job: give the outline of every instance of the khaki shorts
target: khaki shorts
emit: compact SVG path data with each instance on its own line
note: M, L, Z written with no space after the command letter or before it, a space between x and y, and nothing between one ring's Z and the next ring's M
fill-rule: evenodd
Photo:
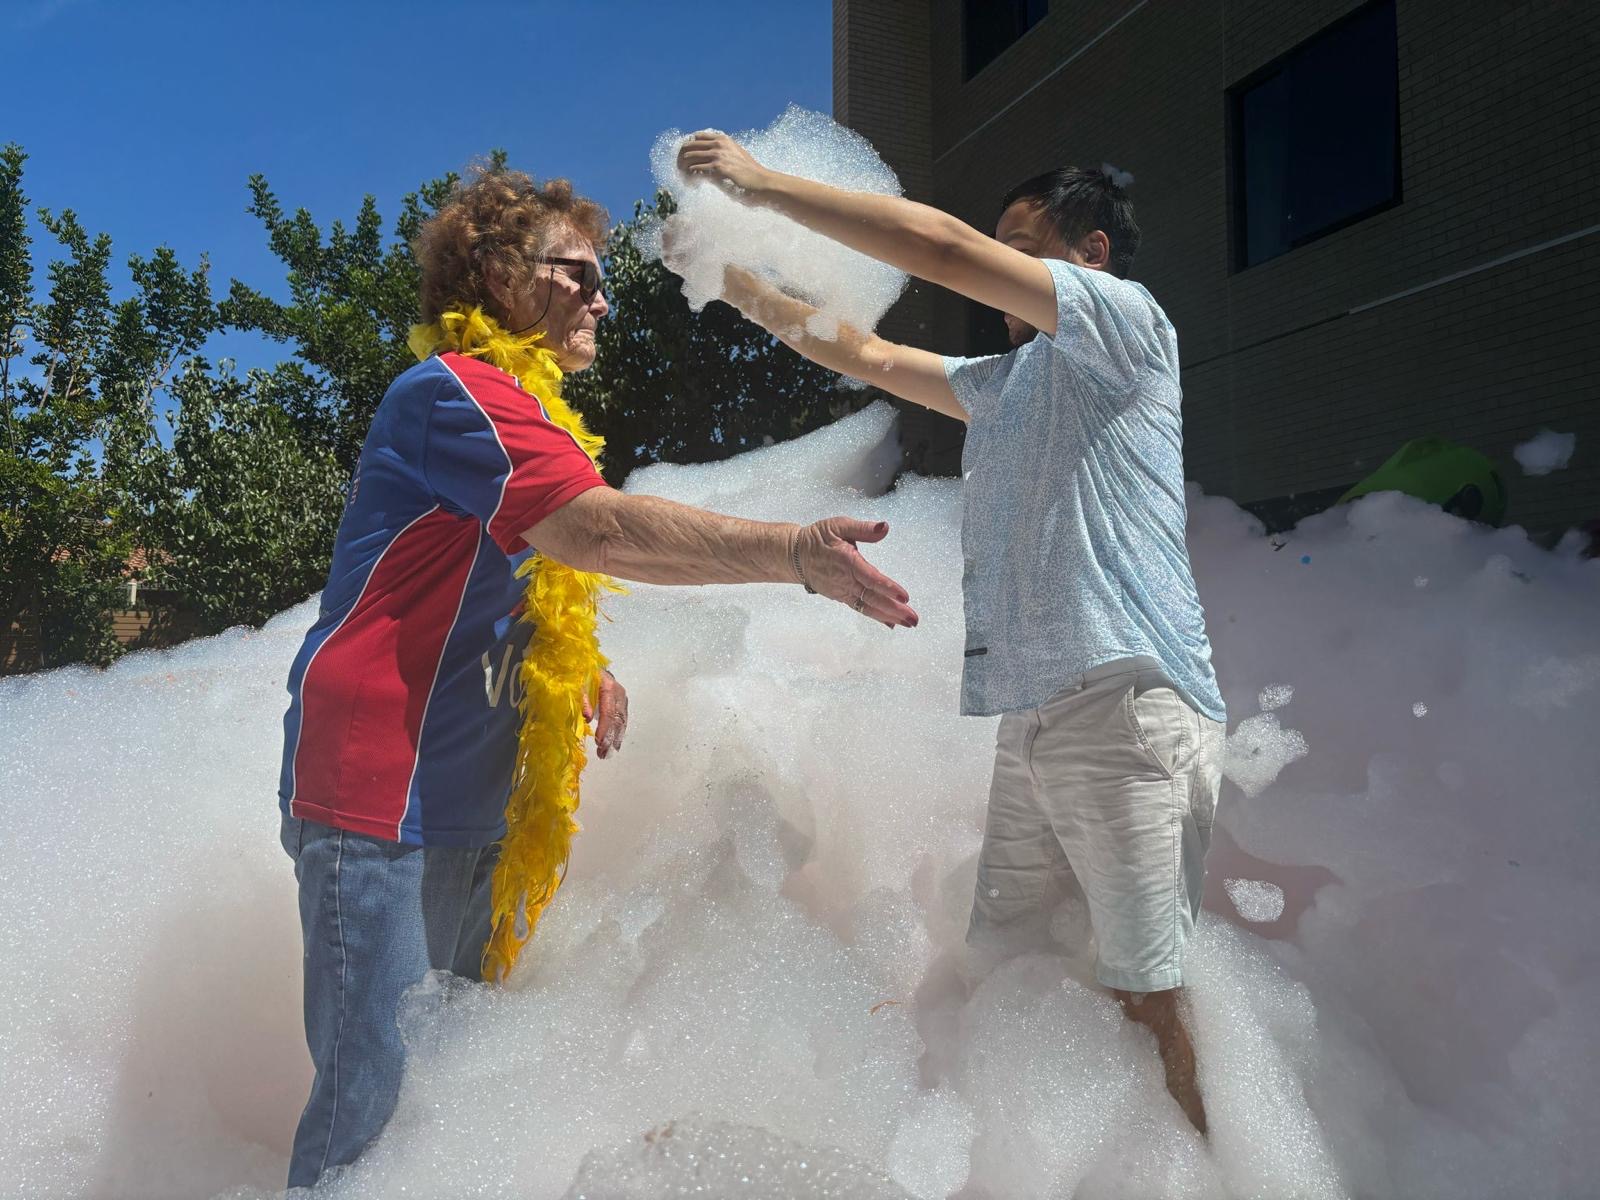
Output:
M1182 986L1182 950L1192 935L1201 904L1205 854L1210 841L1221 777L1225 726L1194 711L1159 670L1125 662L1099 667L1037 708L1005 714L1000 722L995 767L968 941L976 946L1018 950L1046 934L1056 900L1077 899L1085 904L1097 947L1095 975L1104 986L1144 994Z

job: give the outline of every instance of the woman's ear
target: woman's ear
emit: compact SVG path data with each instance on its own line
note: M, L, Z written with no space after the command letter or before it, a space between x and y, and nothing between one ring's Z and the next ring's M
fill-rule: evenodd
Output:
M502 319L509 314L510 289L503 270L498 263L491 262L486 264L483 271L484 285L492 304Z

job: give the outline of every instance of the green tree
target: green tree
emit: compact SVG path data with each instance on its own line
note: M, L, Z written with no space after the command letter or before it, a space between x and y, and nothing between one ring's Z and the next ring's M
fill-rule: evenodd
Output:
M48 288L42 302L36 301L22 177L26 156L18 146L0 149L0 480L0 630L27 614L38 620L45 666L76 661L106 663L120 651L108 622L138 538L121 483L139 448L155 393L178 358L194 351L216 323L203 261L193 272L184 272L169 249L129 261L136 295L113 304L108 276L112 241L104 234L91 238L72 211L39 211L40 222L66 252L47 268Z
M250 177L251 211L263 224L271 248L285 266L289 300L283 303L235 279L223 308L224 318L236 328L257 331L292 348L293 359L270 372L280 401L310 443L330 449L346 472L353 471L372 416L392 380L415 362L406 341L416 317L420 274L411 247L424 220L446 200L459 177L450 172L403 197L392 241L385 243L376 199L365 196L352 229L335 219L326 236L304 207L288 216L263 175ZM490 166L504 164L503 151L491 155Z
M336 219L326 234L306 209L287 214L263 175L250 178L250 212L262 222L271 248L285 267L288 299L284 302L234 279L219 318L233 328L260 333L292 350L289 360L240 378L196 360L174 380L170 393L176 402L170 449L151 436L134 477L150 541L162 551L151 582L180 596L184 615L206 633L237 624L256 624L317 591L325 581L345 491L374 411L392 380L414 362L405 341L416 312L418 272L410 247L423 221L447 196L457 177L449 174L404 197L392 240L386 242L376 200L367 195L351 227Z
M131 488L142 499L142 528L159 551L150 584L180 596L180 609L171 616L192 622L199 632L213 632L238 624L256 625L317 591L325 580L348 475L330 447L308 441L279 392L280 383L271 372L253 371L242 379L195 358L174 378L169 391L176 404L170 449L150 439Z
M761 445L798 436L864 405L866 394L840 386L836 375L796 354L726 304L714 303L698 314L690 313L678 278L645 251L650 229L675 210L670 194L659 193L653 205L636 204L633 218L614 229L605 254L606 290L613 312L598 328L595 366L569 379L567 393L593 428L607 438L605 473L611 482L620 483L634 467L659 461L700 462L720 460Z

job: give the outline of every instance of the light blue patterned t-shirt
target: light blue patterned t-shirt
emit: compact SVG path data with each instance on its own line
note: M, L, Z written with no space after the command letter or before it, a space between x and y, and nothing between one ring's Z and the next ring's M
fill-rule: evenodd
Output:
M1217 721L1226 718L1187 552L1178 353L1174 328L1144 286L1104 273L1046 259L1055 281L1059 317L1056 336L1041 335L1008 354L974 359L946 358L945 369L955 395L970 417L963 458L965 485L962 535L966 632L961 711L976 716L1036 707L1095 667L1127 658L1154 657L1194 709Z

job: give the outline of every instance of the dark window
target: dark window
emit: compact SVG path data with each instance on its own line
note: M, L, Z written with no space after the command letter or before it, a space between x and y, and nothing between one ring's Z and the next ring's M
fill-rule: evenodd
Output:
M1394 0L1380 0L1357 10L1230 91L1235 207L1235 261L1238 268L1256 265L1389 206L1400 200L1397 48Z
M970 79L1042 19L1048 10L1048 0L963 0L964 78Z

